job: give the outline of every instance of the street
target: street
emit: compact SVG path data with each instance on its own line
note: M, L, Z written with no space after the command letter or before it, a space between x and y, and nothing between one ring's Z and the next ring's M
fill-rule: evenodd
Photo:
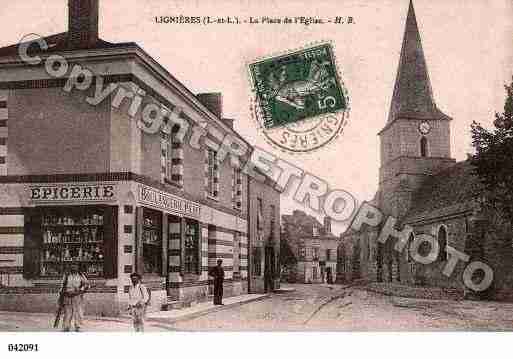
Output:
M198 317L169 322L166 318L148 319L146 327L147 332L164 331L426 331L487 330L500 331L513 329L513 303L462 301L442 301L393 297L367 291L362 288L333 285L317 285L287 284L286 288L292 288L296 290L273 294L269 298L245 304L230 306ZM52 314L32 314L7 312L0 312L0 331L48 331L52 318ZM129 318L87 318L83 331L132 331Z
M460 330L513 330L513 303L461 301L437 301L389 297L363 290L334 285L306 285L294 284L295 292L274 295L269 299L210 314L188 321L175 323L174 327L179 330L196 330L200 331L221 330L237 331L242 330L273 331L426 331Z

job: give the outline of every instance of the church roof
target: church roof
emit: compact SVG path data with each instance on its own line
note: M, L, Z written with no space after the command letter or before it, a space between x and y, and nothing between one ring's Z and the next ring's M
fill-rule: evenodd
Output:
M391 102L387 124L388 125L398 118L429 119L445 119L449 120L450 118L437 108L433 96L432 90L418 26L412 1L410 1L401 51L393 95Z
M474 169L469 160L457 163L449 168L442 171L428 179L413 195L412 202L413 204L405 218L401 221L404 223L411 223L428 220L460 213L472 210L475 204L474 197L481 185L478 176L472 171Z

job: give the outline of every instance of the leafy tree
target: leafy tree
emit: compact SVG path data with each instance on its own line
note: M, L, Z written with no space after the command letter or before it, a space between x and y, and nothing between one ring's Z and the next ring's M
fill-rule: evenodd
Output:
M503 219L510 223L513 223L513 82L509 85L505 85L506 97L504 108L504 112L495 114L494 128L489 130L483 127L478 123L474 121L471 127L473 145L475 149L475 154L471 160L477 174L481 178L486 194L486 203L497 212L502 214Z

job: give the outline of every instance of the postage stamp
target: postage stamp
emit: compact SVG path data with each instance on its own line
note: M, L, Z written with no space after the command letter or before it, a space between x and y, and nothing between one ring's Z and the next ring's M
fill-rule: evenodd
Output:
M336 138L343 128L349 109L349 101L347 90L340 78L332 48L330 42L317 45L277 56L269 57L250 64L249 70L255 96L254 107L252 112L267 139L280 148L289 152L309 152L322 147Z

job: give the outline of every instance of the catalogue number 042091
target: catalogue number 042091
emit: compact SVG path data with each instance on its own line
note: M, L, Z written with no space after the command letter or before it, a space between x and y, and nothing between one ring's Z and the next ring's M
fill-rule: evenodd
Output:
M9 352L38 352L39 348L38 344L8 344L8 348L7 348Z

